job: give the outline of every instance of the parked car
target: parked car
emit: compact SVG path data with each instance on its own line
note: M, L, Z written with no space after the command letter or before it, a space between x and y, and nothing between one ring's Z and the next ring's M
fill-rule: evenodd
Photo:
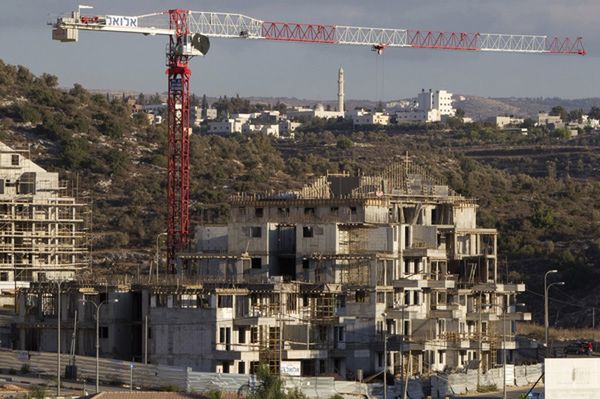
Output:
M544 393L542 392L531 392L527 397L527 399L544 399Z
M575 341L577 342L572 342L565 346L564 351L565 355L571 354L572 355L591 355L593 351L593 346L591 342L583 341Z

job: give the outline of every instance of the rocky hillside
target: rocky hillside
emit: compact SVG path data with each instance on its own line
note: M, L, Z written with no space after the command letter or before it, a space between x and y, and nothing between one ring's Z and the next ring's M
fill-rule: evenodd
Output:
M461 193L479 199L481 226L499 228L500 268L504 279L527 282L529 290L522 299L534 309L540 309L543 272L556 267L567 286L554 290L553 319L558 325L591 325L591 308L600 303L597 290L600 273L600 165L600 139L595 132L582 133L577 139L569 139L541 129L533 129L529 136L515 136L481 124L463 126L455 120L447 125L414 126L358 131L346 123L318 122L304 128L295 141L276 141L261 135L221 137L199 134L192 135L192 194L191 215L193 224L227 220L227 195L240 191L284 190L299 187L313 176L336 171L374 173L409 152L414 161L427 167ZM0 63L0 139L13 147L30 148L33 160L50 170L57 171L71 182L69 190L92 204L94 257L97 265L112 273L116 270L135 272L139 264L143 272L152 253L156 235L164 230L165 176L165 126L150 126L146 119L136 114L119 98L110 100L103 94L91 94L79 85L67 90L58 89L56 78L50 75L34 76L25 68ZM236 104L248 105L236 99Z

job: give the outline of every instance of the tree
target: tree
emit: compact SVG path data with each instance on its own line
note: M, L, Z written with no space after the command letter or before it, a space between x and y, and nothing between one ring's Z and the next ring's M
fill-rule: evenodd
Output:
M463 109L459 108L457 108L455 114L456 117L459 118L464 118L465 114L465 111Z
M590 118L600 120L600 107L595 107L595 106L591 108L588 114Z
M573 110L568 113L567 117L567 121L572 122L581 122L582 120L583 114L584 114L582 109L576 109L578 110Z
M352 140L346 136L339 136L336 143L336 146L338 149L345 150L352 148L353 144Z
M208 104L207 98L205 94L203 94L201 102L201 109L202 107L201 116L202 118L206 118L207 114Z
M258 367L256 374L257 380L259 384L258 388L250 395L248 399L285 399L285 396L283 392L283 384L281 379L276 375L271 373L269 366L264 364Z
M197 95L193 94L190 97L190 107L194 107L202 105L201 104L200 100Z
M554 106L551 110L549 114L552 116L560 116L563 121L566 121L568 117L568 113L567 112L562 106Z

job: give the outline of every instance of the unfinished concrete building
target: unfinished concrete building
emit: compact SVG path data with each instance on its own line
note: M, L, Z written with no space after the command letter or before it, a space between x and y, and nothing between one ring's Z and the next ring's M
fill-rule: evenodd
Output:
M73 198L65 195L65 188L60 185L58 173L48 172L25 157L23 151L17 151L0 142L0 282L10 285L15 282L42 281L46 279L72 279L78 269L88 266L88 249L85 228L85 205Z
M143 290L134 285L111 282L79 281L66 281L60 285L60 302L57 300L58 286L53 282L32 282L29 287L19 289L17 295L17 313L13 320L13 333L10 338L10 346L16 349L31 351L56 352L57 348L58 318L58 307L60 303L61 337L61 353L71 353L92 356L96 354L96 310L99 305L99 352L102 357L142 361L146 342L143 333L146 321L143 315L147 315L149 302L147 290Z
M389 373L422 373L481 366L484 370L502 361L498 357L502 344L509 351L508 362L515 347L513 322L530 318L530 314L515 310L516 296L525 286L506 282L498 270L496 230L476 227L476 201L460 196L416 166L404 161L375 176L327 175L298 191L261 196L241 195L231 198L231 215L228 225L197 227L195 252L181 255L183 266L177 276L153 277L140 285L120 288L118 296L133 295L136 299L114 305L135 307L135 327L120 337L136 351L113 356L139 356L142 347L152 363L190 367L196 371L250 374L260 363L270 364L274 371L296 363L304 376L334 373L350 379L379 373L387 362ZM41 332L25 333L20 330L36 330L36 315L24 317L19 328L21 340L38 339Z
M530 314L518 312L515 308L517 294L525 289L523 284L508 283L501 278L498 267L496 230L476 227L476 201L459 195L407 160L392 166L378 176L327 175L317 180L300 191L260 196L242 194L231 198L231 221L225 226L200 226L197 231L197 253L185 255L189 266L184 272L206 283L227 283L229 288L221 293L213 291L213 302L204 302L209 312L203 322L210 340L196 356L203 359L202 368L214 371L247 373L257 362L268 362L277 370L281 361L300 361L304 375L335 373L348 377L380 371L384 364L384 339L387 343L387 362L390 372L423 372L462 368L479 363L486 369L501 361L497 357L503 341L509 353L514 349L514 321L530 319ZM186 363L184 355L171 346L155 347L153 356ZM174 325L165 325L162 331L154 331L154 339L161 341L173 334ZM197 313L188 312L187 323Z

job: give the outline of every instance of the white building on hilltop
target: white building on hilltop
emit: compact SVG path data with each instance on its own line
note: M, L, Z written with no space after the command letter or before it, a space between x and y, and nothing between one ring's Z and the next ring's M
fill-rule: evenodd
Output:
M364 126L375 125L386 126L389 124L390 118L389 114L381 112L369 112L362 110L354 110L346 113L346 118L350 118L355 126Z
M287 118L291 120L304 121L302 122L310 121L316 118L329 119L335 119L344 117L344 112L336 111L330 111L326 110L322 104L318 104L314 109L308 108L296 107L286 112Z
M402 110L396 113L398 123L417 122L439 122L448 117L454 117L456 114L456 110L453 105L452 93L445 90L438 90L434 92L432 90L426 91L424 89L417 95L417 107L412 109Z

